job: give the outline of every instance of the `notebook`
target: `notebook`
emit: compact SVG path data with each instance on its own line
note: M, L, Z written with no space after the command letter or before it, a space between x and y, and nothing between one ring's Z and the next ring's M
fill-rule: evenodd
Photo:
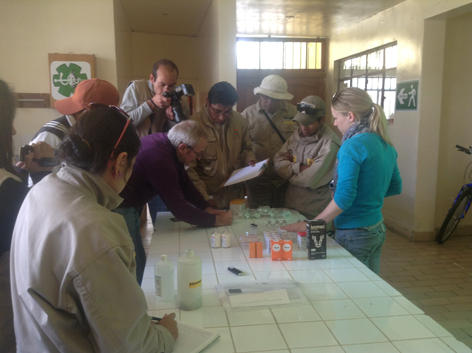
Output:
M179 335L176 341L173 353L199 353L210 344L219 337L219 333L200 328L179 322L177 324L179 332Z

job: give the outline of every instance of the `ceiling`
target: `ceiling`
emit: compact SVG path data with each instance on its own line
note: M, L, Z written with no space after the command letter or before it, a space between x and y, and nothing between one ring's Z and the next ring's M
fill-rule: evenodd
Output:
M245 35L256 34L264 34L277 36L310 37L330 37L331 35L398 4L406 0L262 0L236 0L237 22L237 33ZM197 36L203 21L211 5L212 0L120 0L132 30L136 32L186 36Z

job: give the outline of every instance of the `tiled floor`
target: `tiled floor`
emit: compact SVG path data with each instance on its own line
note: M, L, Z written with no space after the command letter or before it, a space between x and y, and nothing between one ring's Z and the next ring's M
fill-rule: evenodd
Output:
M382 250L380 276L431 317L449 331L460 341L472 348L472 236L453 237L440 246L435 242L412 242L392 232L388 232L386 241Z
M460 341L472 348L472 236L453 237L441 246L434 242L412 242L394 233L389 231L382 251L380 276L431 317L449 331ZM145 248L149 248L153 230L149 215L148 222L141 227Z

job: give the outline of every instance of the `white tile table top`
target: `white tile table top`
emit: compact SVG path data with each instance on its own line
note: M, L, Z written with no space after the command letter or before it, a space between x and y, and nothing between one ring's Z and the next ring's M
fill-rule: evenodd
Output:
M267 218L252 220L237 219L229 229L233 234L232 247L215 249L210 247L210 238L213 228L196 228L182 222L175 223L170 221L171 213L159 213L150 248L142 287L148 303L149 315L162 316L166 313L175 312L179 321L219 332L221 336L202 352L207 353L290 353L425 352L454 352L459 353L471 351L392 287L371 271L333 240L328 238L327 259L309 261L305 252L299 251L297 242L293 244L293 261L273 261L265 248L263 259L250 259L248 250L239 247L239 237L249 230L251 222L258 224L259 236L263 242L262 232L266 230L278 230L273 226L266 226ZM193 248L196 254L202 258L202 277L203 307L193 311L180 310L173 301L164 302L154 295L153 265L164 252L177 268L177 258L184 254L186 248ZM245 283L253 281L267 281L287 279L299 282L307 299L306 303L280 306L233 309L225 310L221 304L215 286L224 283ZM244 276L237 276L226 270L229 265L244 271ZM291 223L301 217L294 211Z

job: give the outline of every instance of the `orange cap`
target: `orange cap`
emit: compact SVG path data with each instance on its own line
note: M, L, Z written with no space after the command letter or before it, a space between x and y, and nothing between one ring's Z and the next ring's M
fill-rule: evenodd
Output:
M99 103L107 105L117 105L119 101L119 92L112 84L104 80L94 78L92 79L84 80L79 83L76 88L73 96L61 100L55 101L55 107L61 114L68 115L76 113L87 108L90 103Z

